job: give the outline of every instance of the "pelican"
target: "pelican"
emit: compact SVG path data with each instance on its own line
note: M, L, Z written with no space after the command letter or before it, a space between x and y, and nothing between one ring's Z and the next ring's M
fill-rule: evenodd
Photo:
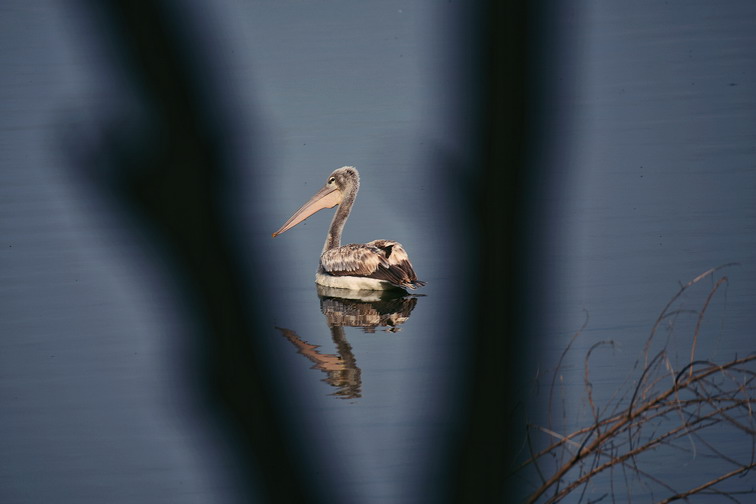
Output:
M332 172L323 187L307 202L291 216L273 236L278 236L320 210L339 205L330 225L320 259L315 279L317 284L327 287L355 290L369 290L414 289L426 283L417 279L416 274L402 245L397 242L388 240L376 240L363 244L350 244L341 246L341 237L344 226L354 204L360 185L359 173L354 167L346 166Z

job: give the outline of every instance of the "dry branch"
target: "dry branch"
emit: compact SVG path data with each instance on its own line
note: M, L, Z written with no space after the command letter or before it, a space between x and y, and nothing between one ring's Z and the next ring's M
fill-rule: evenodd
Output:
M583 379L587 403L590 410L590 424L568 433L560 433L551 424L551 403L558 374L565 356L585 325L572 338L559 360L549 392L548 427L527 425L529 456L517 471L533 466L538 476L537 485L527 499L528 503L556 503L571 495L583 503L589 494L588 485L598 477L606 475L613 502L619 496L614 493L626 488L628 502L632 499L631 482L636 479L653 495L655 489L665 495L658 502L665 503L711 493L728 497L737 503L736 495L756 494L756 488L743 476L753 469L756 459L756 422L752 413L756 395L756 353L720 364L695 358L705 315L720 288L728 283L728 277L713 278L725 265L705 272L681 287L662 310L652 327L636 366L643 364L636 379L614 393L609 403L600 408L593 399L594 385L590 378L590 354L603 345L615 345L609 341L598 341L585 354ZM705 480L686 490L675 490L670 483L642 468L642 455L668 449L681 449L695 457L712 457L721 462L722 474L702 476ZM669 341L649 360L649 352L660 325L667 320L675 321L687 313L694 313L696 318L690 344L689 361L677 370L669 355ZM706 278L712 278L712 285L699 310L689 310L674 306L686 291ZM745 461L742 454L726 454L707 438L713 430L744 438L740 446L751 447ZM599 493L589 503L606 498Z

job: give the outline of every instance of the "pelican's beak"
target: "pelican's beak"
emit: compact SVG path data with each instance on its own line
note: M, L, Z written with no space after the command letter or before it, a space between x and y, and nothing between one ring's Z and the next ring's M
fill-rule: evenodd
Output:
M282 227L271 236L277 236L300 223L318 211L327 208L332 208L341 202L341 192L338 188L326 185L320 190L306 203L290 217Z

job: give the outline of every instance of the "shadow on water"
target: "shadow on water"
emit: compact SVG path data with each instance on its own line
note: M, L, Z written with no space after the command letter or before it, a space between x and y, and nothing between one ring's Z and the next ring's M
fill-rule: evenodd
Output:
M314 363L312 368L324 372L327 376L323 381L337 389L332 395L345 399L362 398L362 373L345 334L344 327L359 327L366 333L374 333L378 330L397 332L401 330L399 326L408 320L417 303L417 296L398 290L392 291L352 291L316 285L321 311L326 318L326 322L337 350L337 354L326 354L318 351L319 345L313 345L302 339L293 330L277 327L283 336L295 346L298 352Z

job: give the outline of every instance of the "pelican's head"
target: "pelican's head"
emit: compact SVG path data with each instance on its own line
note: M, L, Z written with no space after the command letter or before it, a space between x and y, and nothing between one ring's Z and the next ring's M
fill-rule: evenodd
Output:
M359 174L355 167L346 166L333 171L328 177L324 186L306 203L289 218L279 230L271 235L275 237L300 223L318 211L325 208L331 208L347 200L352 202L359 188Z

